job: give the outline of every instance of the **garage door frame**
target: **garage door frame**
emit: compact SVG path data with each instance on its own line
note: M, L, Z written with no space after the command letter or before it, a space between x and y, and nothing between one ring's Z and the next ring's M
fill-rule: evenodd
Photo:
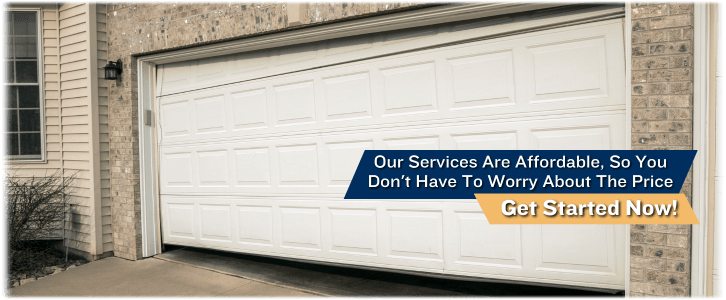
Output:
M560 6L555 4L468 4L464 5L442 6L350 21L261 36L241 40L141 56L137 57L139 102L138 110L141 204L142 256L147 257L161 253L161 243L158 177L158 150L156 146L156 129L151 124L155 123L153 113L148 115L146 111L154 111L154 102L156 95L156 65L263 49L371 33L480 18ZM559 27L611 18L615 15L622 17L623 10L626 16L624 30L625 48L629 49L631 35L629 29L629 11L622 8L601 10L519 22L502 26L491 32L492 36L512 35L525 32ZM625 287L627 295L629 291L629 255L626 254ZM626 122L625 143L626 149L630 149L630 122ZM630 74L630 52L625 50L626 74ZM630 82L624 73L626 99L630 99ZM630 246L630 231L626 230L625 239L626 253ZM631 105L630 101L626 101L626 116L630 115Z

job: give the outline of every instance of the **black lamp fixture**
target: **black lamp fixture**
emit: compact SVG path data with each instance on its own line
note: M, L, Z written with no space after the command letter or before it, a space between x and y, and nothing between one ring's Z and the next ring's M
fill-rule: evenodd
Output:
M116 62L110 61L108 63L104 68L104 72L105 76L104 79L109 80L115 80L119 77L117 76L122 73L122 62L119 58Z

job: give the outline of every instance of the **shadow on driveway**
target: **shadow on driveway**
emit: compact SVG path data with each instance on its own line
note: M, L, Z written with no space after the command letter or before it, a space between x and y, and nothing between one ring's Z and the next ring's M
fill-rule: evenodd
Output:
M179 262L195 266L224 272L248 278L334 296L599 296L622 297L622 292L612 293L509 283L456 280L387 272L292 261L261 256L241 254L197 248L171 246L166 244L166 251L155 258Z

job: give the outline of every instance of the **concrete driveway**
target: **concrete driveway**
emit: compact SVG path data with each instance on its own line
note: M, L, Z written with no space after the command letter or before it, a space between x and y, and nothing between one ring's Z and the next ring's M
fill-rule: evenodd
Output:
M153 258L136 261L131 261L114 257L110 257L79 266L56 275L45 277L36 281L11 289L9 295L14 296L287 296L291 297L310 296L315 296L315 294L288 287L255 281L169 261Z
M380 271L326 265L195 248L167 247L167 251L154 257L136 261L131 261L113 257L102 259L11 289L10 296L288 296L292 297L305 296L622 296L622 293L609 293L557 287L526 285L507 282L489 282L456 280Z

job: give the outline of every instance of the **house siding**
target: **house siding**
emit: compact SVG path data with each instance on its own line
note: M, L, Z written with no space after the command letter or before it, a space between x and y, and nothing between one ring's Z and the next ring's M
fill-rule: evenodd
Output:
M94 74L98 79L97 84L98 111L99 135L99 149L101 204L101 217L102 253L113 251L113 238L111 208L111 192L109 150L108 91L108 84L104 78L104 72L103 68L106 64L108 60L108 45L106 27L106 11L107 7L104 3L95 5L96 23L96 44L97 42L96 58L97 62Z
M98 77L103 75L97 70L90 71L98 64L89 62L94 56L105 61L107 47L105 29L105 5L84 4L40 5L12 5L12 7L41 7L42 57L43 84L46 161L37 163L11 163L8 167L14 177L46 176L60 170L66 175L76 174L74 197L70 200L72 204L70 222L66 229L65 243L72 252L90 259L111 255L112 245L110 206L110 177L108 157L108 129L107 88ZM96 24L91 24L91 13L95 16ZM98 46L90 45L98 40ZM99 124L94 129L94 120ZM96 48L97 53L89 53Z

